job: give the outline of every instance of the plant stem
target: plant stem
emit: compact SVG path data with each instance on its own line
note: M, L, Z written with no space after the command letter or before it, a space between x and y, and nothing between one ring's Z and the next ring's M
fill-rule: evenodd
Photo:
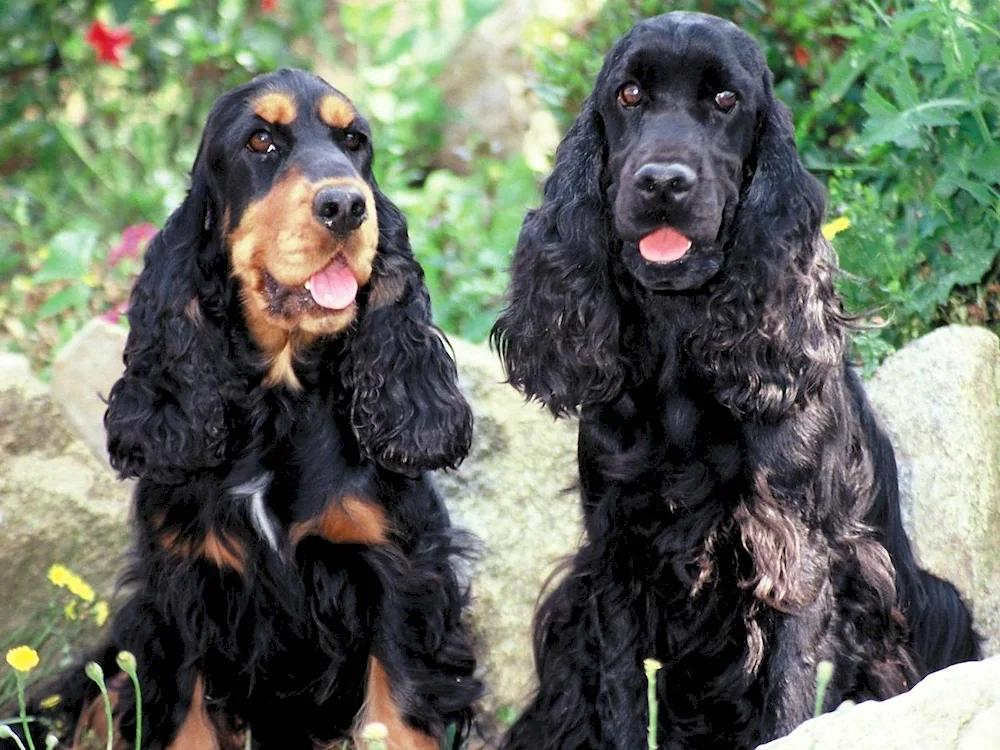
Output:
M649 750L657 750L658 746L657 741L658 713L656 681L656 673L662 667L661 663L654 659L645 659L643 664L647 681L647 699L649 716L648 731L648 746Z
M20 750L26 750L22 742L7 724L0 724L0 739L13 739Z
M834 666L832 662L824 660L817 665L816 674L816 695L814 707L814 718L821 715L823 707L825 695L834 670Z
M19 708L19 713L22 725L24 729L26 739L30 750L35 750L31 734L26 710L25 693L25 684L23 675L20 672L16 672L17 690L17 696Z
M134 688L136 712L136 727L135 750L141 750L142 728L142 699L141 688L137 674L137 663L134 654L128 651L121 651L116 658L116 662L121 669L130 677Z
M106 750L113 750L114 731L112 709L109 695L106 687L102 668L95 662L91 662L87 664L85 671L88 677L98 685L102 696L105 710L107 729L107 739Z

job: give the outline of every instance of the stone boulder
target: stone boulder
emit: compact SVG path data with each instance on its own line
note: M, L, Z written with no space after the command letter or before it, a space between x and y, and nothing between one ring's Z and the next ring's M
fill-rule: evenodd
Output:
M476 427L472 451L457 472L438 473L435 478L449 505L454 523L478 535L482 552L473 565L474 624L482 646L482 660L489 689L488 704L496 708L520 706L532 689L533 675L531 628L535 606L542 587L556 570L561 559L575 550L582 538L579 498L573 488L576 482L576 423L569 420L556 421L538 405L525 403L521 396L507 384L497 357L484 345L474 345L452 338L463 390L473 406Z
M108 459L103 418L106 409L105 400L112 386L124 371L122 356L127 333L125 328L96 317L86 324L61 350L53 363L51 386L52 398L61 409L70 423L98 459L107 464Z
M916 340L886 360L868 385L868 393L894 445L899 469L904 518L922 564L956 584L973 606L977 627L989 638L985 646L988 655L1000 652L1000 339L984 328L948 326Z
M938 750L983 750L1000 747L1000 656L980 662L960 664L930 675L905 694L883 702L868 701L857 705L846 704L839 709L802 724L786 737L761 746L758 750L843 750L847 748L877 748L881 750L912 750L917 747Z
M531 623L540 591L563 559L577 548L582 535L576 481L576 422L556 419L506 385L498 359L487 347L452 339L463 389L473 405L477 426L472 452L457 472L437 473L436 480L451 507L454 522L479 536L481 553L472 566L474 624L481 642L485 676L491 689L487 704L495 708L519 707L532 688ZM868 388L896 448L909 527L924 565L956 582L975 607L978 627L989 636L988 650L995 653L1000 635L1000 584L1000 553L1000 413L1000 348L996 337L983 329L955 327L939 330L901 350L883 365ZM0 540L0 603L0 634L32 616L51 592L43 577L49 563L63 561L106 591L127 543L126 511L129 488L115 481L107 468L93 458L22 358L8 355L0 359ZM90 325L66 349L91 354L109 370L77 389L79 399L106 393L115 375L109 363L120 363L125 332ZM102 409L90 402L89 425L80 428L103 453ZM89 367L70 369L74 358L64 352L60 359L68 363L65 378L83 381Z
M84 577L104 598L110 594L127 543L130 485L116 480L106 465L97 460L53 401L46 387L32 376L25 357L0 352L0 545L0 635L7 636L36 618L47 623L46 610L59 593L45 579L50 565L62 562ZM37 636L41 625L31 631Z

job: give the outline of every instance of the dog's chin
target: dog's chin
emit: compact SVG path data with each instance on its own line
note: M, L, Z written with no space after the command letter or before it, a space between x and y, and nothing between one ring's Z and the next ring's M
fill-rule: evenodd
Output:
M718 273L723 261L722 249L713 244L707 245L694 244L679 258L666 262L649 261L640 253L639 242L624 242L622 249L622 260L626 269L642 286L651 291L690 291L698 289L705 285Z
M271 326L288 331L297 329L316 336L336 335L351 325L357 314L358 306L355 300L345 301L337 307L328 307L318 303L315 297L316 292L307 285L285 285L275 279L266 269L263 273L262 306L266 311L266 316Z

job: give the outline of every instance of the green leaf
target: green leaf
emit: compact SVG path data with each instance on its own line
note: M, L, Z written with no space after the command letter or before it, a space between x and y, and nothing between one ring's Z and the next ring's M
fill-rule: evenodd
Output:
M134 7L138 4L138 0L112 0L112 4L117 22L120 23L126 21Z
M925 101L918 105L902 111L897 110L895 106L871 87L865 87L864 107L871 117L865 124L862 134L852 144L854 148L864 148L883 143L891 142L903 148L917 148L920 144L920 127L936 127L959 124L956 114L972 109L975 105L968 100L957 98L944 98Z
M77 283L54 294L39 308L38 313L39 318L44 319L54 316L71 308L84 308L89 300L90 290L83 283Z
M33 275L33 281L37 284L44 284L58 281L79 279L89 270L97 240L97 235L92 229L62 231L54 236L48 245L48 255L40 269Z
M820 89L813 95L813 100L826 105L839 102L860 76L866 72L875 55L875 49L851 49L844 53L837 62L829 71L826 80Z

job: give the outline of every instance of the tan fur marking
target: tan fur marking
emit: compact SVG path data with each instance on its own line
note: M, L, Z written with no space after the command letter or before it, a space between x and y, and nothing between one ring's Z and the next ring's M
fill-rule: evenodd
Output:
M349 496L338 502L334 501L319 515L305 521L293 524L290 531L291 540L297 544L302 538L312 535L318 535L331 542L341 544L361 544L372 546L384 543L387 539L388 527L384 509L376 503Z
M200 676L195 683L190 706L184 721L167 750L220 750L220 743L214 725L209 717L205 707L205 699L203 682Z
M214 531L209 531L200 544L196 546L191 539L182 539L177 531L170 531L159 535L159 543L162 548L171 554L178 557L187 558L198 556L210 561L220 568L228 568L242 574L245 570L246 548L240 541L225 533L218 534Z
M388 728L387 750L439 750L440 744L438 740L409 725L406 721L401 709L393 697L388 676L378 659L372 657L369 661L369 666L365 702L355 723L354 734L354 742L359 747L364 747L361 737L365 727L376 722L384 724Z
M264 383L268 387L275 387L283 382L291 391L298 392L303 388L294 371L294 362L295 350L290 336L285 339L284 345L272 358Z
M243 545L227 534L218 535L213 531L209 531L200 548L200 555L216 564L220 568L227 567L242 574L244 570L246 551Z
M290 94L278 91L270 91L254 99L251 103L251 107L256 114L267 122L288 125L296 119L297 109L294 99Z
M353 305L341 311L308 310L296 316L281 315L270 309L266 286L265 272L281 285L290 289L301 289L309 278L341 254L361 286L370 279L378 242L378 226L373 192L367 184L357 179L339 178L313 183L293 170L273 186L267 195L249 206L228 236L233 273L239 280L242 305L249 329L264 356L268 372L266 384L272 387L282 383L293 389L301 387L292 369L296 353L320 336L338 334L354 320L358 309ZM317 190L330 185L349 185L360 189L366 197L367 219L357 230L345 239L336 238L313 217L312 202Z
M318 110L320 118L330 127L343 129L352 123L356 115L354 108L349 101L335 94L327 94L320 101Z

